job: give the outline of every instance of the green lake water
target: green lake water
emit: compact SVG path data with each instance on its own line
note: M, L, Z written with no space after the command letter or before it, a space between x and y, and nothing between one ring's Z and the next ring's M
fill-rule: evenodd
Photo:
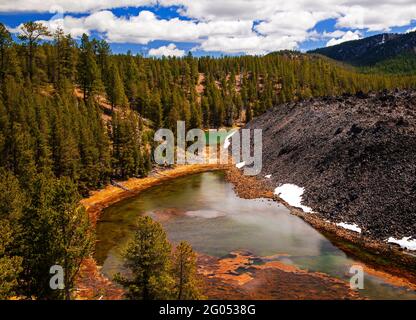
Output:
M196 251L220 258L235 250L247 250L258 256L267 256L285 254L279 260L303 269L320 272L342 279L348 280L350 276L349 271L351 267L360 263L350 258L320 233L299 218L290 214L289 210L280 204L267 199L248 200L237 197L230 183L226 182L222 172L210 172L179 178L151 188L134 197L120 202L104 210L102 217L97 226L96 260L102 267L102 272L110 278L117 272L123 272L122 253L135 231L135 222L139 215L149 215L163 224L170 240L174 243L184 240L190 242ZM369 275L365 275L365 289L359 291L363 296L375 299L416 299L416 292L392 286L386 283L382 279ZM172 218L165 218L172 213Z

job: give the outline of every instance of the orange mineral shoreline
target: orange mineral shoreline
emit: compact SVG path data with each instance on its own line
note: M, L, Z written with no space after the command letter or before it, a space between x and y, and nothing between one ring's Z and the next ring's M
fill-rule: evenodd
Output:
M124 190L117 186L109 185L102 190L91 192L91 196L81 201L86 209L92 223L95 225L98 220L102 210L124 199L132 197L149 188L167 181L177 178L199 173L211 171L225 170L228 166L216 164L199 164L195 165L186 165L176 166L170 169L154 171L147 177L143 178L132 178L121 183L122 186L129 190Z
M241 197L247 199L264 198L268 198L283 204L290 210L292 214L299 217L316 229L322 233L343 251L366 264L366 271L374 275L378 275L394 285L404 286L416 291L416 256L413 254L396 246L373 239L339 227L332 223L326 221L314 214L305 214L302 210L292 207L280 198L273 194L273 188L263 179L259 179L255 177L244 176L240 171L233 167L226 171L226 180L233 184L235 192Z
M120 201L137 195L141 192L147 189L173 179L199 173L212 171L225 170L228 166L216 164L200 164L198 165L186 165L178 166L168 169L153 171L148 177L142 178L132 178L119 184L123 189L118 186L108 185L102 190L91 192L90 197L82 200L81 203L85 208L89 216L91 223L95 226L100 217L102 210ZM75 286L74 298L82 300L118 300L123 299L124 290L102 275L96 262L91 256L83 261Z
M137 195L141 192L152 187L173 179L199 173L222 170L226 172L226 179L233 184L236 192L240 197L249 199L260 198L269 198L282 203L290 209L291 213L301 218L323 233L344 251L364 262L366 272L387 279L390 284L406 287L413 290L416 288L416 275L407 268L413 269L415 258L396 248L372 239L366 239L346 230L338 228L313 215L306 215L298 209L291 207L275 196L265 181L256 178L242 175L240 171L231 166L212 164L204 165L184 165L162 170L153 171L147 178L133 178L121 183L117 186L110 185L99 191L92 192L90 197L81 201L90 217L91 223L95 226L100 217L102 210L120 201ZM211 276L206 279L206 294L209 299L243 299L249 296L256 299L267 298L282 298L263 290L261 294L256 294L248 289L253 285L263 287L258 281L268 281L268 277L275 273L285 272L285 276L294 270L285 270L281 264L275 262L267 264L261 268L251 268L258 276L255 281L247 274L231 276L224 276L228 272L212 272L222 266L235 264L233 259L219 261L209 256L201 256L199 266L202 275L208 270ZM123 299L124 290L103 276L93 258L88 258L83 263L76 284L76 289L74 295L75 299ZM355 295L341 287L334 291L331 298L356 299ZM295 275L306 275L316 280L316 275L302 272L298 270ZM294 278L290 283L296 285L298 278ZM240 291L241 295L235 294L235 290ZM376 261L380 258L384 258L383 261ZM385 263L387 259L390 263ZM234 283L239 283L238 287Z

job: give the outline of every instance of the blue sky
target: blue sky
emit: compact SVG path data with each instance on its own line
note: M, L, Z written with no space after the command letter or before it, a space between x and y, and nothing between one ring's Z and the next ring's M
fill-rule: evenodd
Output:
M380 0L375 7L373 0L325 0L323 4L310 0L294 0L289 3L276 0L105 0L84 0L80 2L61 0L3 0L0 4L0 22L4 23L12 32L18 33L20 24L27 21L41 21L52 30L59 26L78 39L84 31L92 37L107 39L115 53L131 52L151 56L171 55L184 56L189 50L195 55L216 55L265 54L276 50L291 49L306 51L312 49L385 32L407 32L416 27L416 1L402 1Z

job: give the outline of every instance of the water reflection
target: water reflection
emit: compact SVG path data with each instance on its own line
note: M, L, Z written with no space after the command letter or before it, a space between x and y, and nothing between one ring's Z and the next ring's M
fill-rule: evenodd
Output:
M222 172L195 175L175 180L150 189L135 198L123 201L105 210L102 219L97 228L98 243L96 249L96 258L98 263L103 266L103 273L110 277L115 273L122 270L121 253L134 232L137 215L148 214L163 224L170 240L175 243L185 239L199 252L220 257L238 249L247 250L258 256L269 256L280 254L280 261L305 269L322 272L341 278L347 279L350 266L355 263L321 234L299 218L291 215L285 207L275 202L266 199L250 200L237 198L230 184L225 182ZM385 284L378 278L367 276L365 295L374 298L416 298L415 294L409 293Z

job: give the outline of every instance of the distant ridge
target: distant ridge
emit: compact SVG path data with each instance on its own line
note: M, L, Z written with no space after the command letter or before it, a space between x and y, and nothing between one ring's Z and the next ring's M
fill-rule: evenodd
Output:
M383 71L402 73L408 71L416 70L416 31L404 34L395 34L385 33L358 40L350 41L333 46L309 51L309 53L320 54L335 60L341 61L359 67L371 67L375 66L382 69L387 69ZM394 65L394 68L387 68L386 65Z

